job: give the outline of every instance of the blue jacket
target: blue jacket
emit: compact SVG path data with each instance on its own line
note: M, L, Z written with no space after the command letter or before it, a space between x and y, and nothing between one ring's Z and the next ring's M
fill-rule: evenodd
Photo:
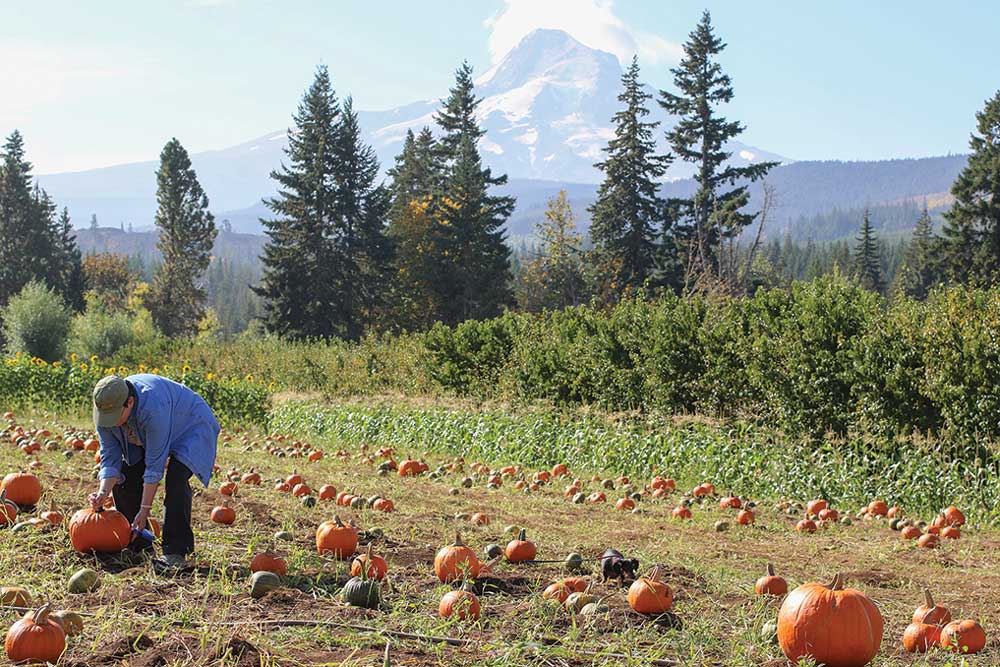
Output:
M137 374L125 378L133 384L138 395L128 421L144 448L128 442L124 427L98 428L101 462L99 478L122 478L122 465L131 466L145 458L144 483L157 483L163 478L168 457L175 458L189 468L207 488L215 464L217 440L221 428L210 407L198 394L180 383L152 374Z

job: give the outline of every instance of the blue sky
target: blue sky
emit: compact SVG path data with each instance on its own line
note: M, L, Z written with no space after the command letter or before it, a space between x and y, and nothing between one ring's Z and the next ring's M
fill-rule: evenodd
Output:
M87 2L43 0L36 3L6 3L0 11L0 135L21 129L37 173L84 169L156 157L165 140L176 135L191 152L227 147L285 127L318 62L327 64L339 94L351 94L360 109L382 109L446 94L456 66L465 58L481 73L527 32L538 27L565 29L587 45L611 51L623 59L638 51L645 81L659 88L667 86L680 46L706 6L712 12L718 33L729 45L721 61L733 78L737 97L725 112L748 125L745 142L797 159L872 159L937 155L965 150L976 112L1000 87L1000 50L995 47L1000 20L1000 3L967 1L959 3L883 1L830 3L657 0L489 0L353 1L179 0L159 2Z

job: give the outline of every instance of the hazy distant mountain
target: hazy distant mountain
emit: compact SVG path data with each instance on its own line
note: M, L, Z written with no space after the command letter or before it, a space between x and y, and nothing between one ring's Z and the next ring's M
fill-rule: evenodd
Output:
M517 197L519 203L507 227L512 236L530 234L548 199L565 186L583 227L589 223L586 212L602 174L593 167L613 133L610 120L618 108L621 67L614 55L586 47L561 30L537 30L526 36L503 60L478 78L479 120L487 132L479 146L485 161L498 173L507 173L511 181L504 191ZM761 149L735 142L728 147L735 165L772 159L784 163L768 177L778 191L780 208L773 213L772 234L788 231L799 237L810 237L813 231L795 228L806 220L836 207L849 208L946 192L965 161L965 156L868 162L795 162ZM261 137L226 149L193 154L192 160L218 220L229 219L235 232L260 233L259 218L269 214L260 201L275 192L269 173L282 163L287 131L277 130ZM40 176L40 182L60 205L68 206L76 226L85 226L95 212L102 227L130 223L138 230L150 228L155 210L155 160L81 172ZM385 111L359 113L366 139L375 148L384 170L391 166L407 130L430 126L441 101L433 98ZM673 196L688 194L694 185L682 177L692 174L690 164L674 163L663 191ZM662 132L669 123L656 103L650 100L651 117L664 120L659 137L661 151L666 152Z

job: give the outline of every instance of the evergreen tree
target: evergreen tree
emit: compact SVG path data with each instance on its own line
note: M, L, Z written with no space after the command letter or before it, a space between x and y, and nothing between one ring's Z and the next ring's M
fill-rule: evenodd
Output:
M931 288L936 283L938 278L933 255L935 238L933 232L931 217L925 205L924 211L917 224L910 242L906 247L898 283L900 290L904 295L921 300L926 299Z
M444 175L441 196L433 201L432 212L444 262L439 271L439 278L432 287L436 293L434 300L441 308L437 318L448 324L455 324L467 319L483 319L498 316L513 300L509 255L503 226L515 206L515 198L491 195L489 188L506 184L506 175L494 177L490 169L483 167L476 144L485 133L479 127L474 115L480 100L475 97L471 67L465 62L456 73L456 83L435 118L443 133L437 145Z
M273 219L261 220L269 239L264 248L262 283L253 289L264 301L263 323L267 330L292 338L329 337L338 334L334 319L338 301L335 289L343 272L329 252L335 212L338 204L335 180L340 109L326 67L320 65L293 118L296 128L288 133L288 144L285 153L290 163L271 173L278 186L278 195L264 203L276 215Z
M396 158L394 167L389 170L391 200L389 233L394 249L394 278L392 288L391 325L407 330L429 328L442 310L437 285L448 259L443 253L443 235L433 221L432 201L438 197L443 168L437 161L438 150L430 129L425 126L416 137L408 130L402 151Z
M603 269L603 289L612 298L627 288L641 288L654 271L657 259L657 240L669 232L670 222L665 216L664 201L657 195L659 184L655 181L665 174L671 157L655 155L656 143L653 134L659 123L643 121L649 112L644 103L652 96L645 92L639 79L639 65L636 57L621 77L622 91L617 98L625 107L614 116L615 135L605 150L606 159L594 165L604 173L604 179L597 193L597 200L589 209L592 216L590 235Z
M158 209L154 220L160 234L157 246L164 260L151 285L148 305L156 327L167 336L192 335L197 332L199 322L205 314L205 290L203 286L203 277L210 262L212 248L217 232L207 198L198 181L187 152L176 139L171 139L161 152L159 169L157 173L157 195Z
M587 299L585 270L582 258L582 237L577 231L574 216L565 191L561 190L557 196L549 201L543 220L536 225L536 234L539 240L539 247L531 258L525 261L518 272L518 302L521 307L532 312L548 309L558 309L579 305ZM520 253L522 257L529 254L526 249Z
M881 262L879 244L870 222L868 213L866 212L858 235L854 253L854 274L862 288L873 291L881 292L883 288Z
M357 340L375 322L385 301L391 258L391 248L385 231L390 202L389 189L375 183L379 166L374 150L362 142L357 116L349 97L343 104L337 133L334 179L338 194L334 211L335 225L332 236L328 239L330 256L338 257L336 264L340 271L336 292L338 297L339 311L337 319L338 328L348 340Z
M96 231L98 228L98 220L96 214L92 214L90 219L90 223L89 227L91 231Z
M71 222L68 209L64 206L55 229L55 241L54 245L56 258L57 275L53 281L69 306L78 311L83 309L85 285L82 267L82 257Z
M978 134L972 134L970 141L971 154L967 163L950 190L956 201L946 214L939 254L940 261L949 279L956 282L989 285L995 284L1000 278L1000 91L976 114Z
M753 222L757 214L742 212L749 201L747 182L763 178L777 163L765 162L739 167L725 164L732 154L726 150L726 144L746 130L741 123L728 120L718 114L717 105L731 102L734 95L730 77L724 73L715 58L726 46L713 32L710 15L707 10L683 47L685 54L678 67L671 70L679 95L662 90L659 103L666 112L678 120L666 135L674 155L695 165L696 190L692 197L671 199L669 203L677 216L670 253L686 263L687 280L718 276L718 248L723 239L737 237L745 227Z

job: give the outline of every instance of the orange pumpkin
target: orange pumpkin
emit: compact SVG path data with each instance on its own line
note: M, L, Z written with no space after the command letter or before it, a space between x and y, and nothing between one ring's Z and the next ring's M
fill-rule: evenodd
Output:
M660 580L661 572L660 567L654 567L648 576L639 578L631 584L627 596L630 607L635 611L642 614L661 614L668 611L672 605L673 597L671 587Z
M737 516L737 520L736 520L739 525L752 525L755 521L755 515L752 511L748 510L741 510Z
M286 575L287 571L287 563L282 557L268 550L255 555L250 564L250 568L251 572L266 571L282 576Z
M0 490L0 527L14 524L18 513L18 508L17 504L11 501L6 498L6 493L4 490Z
M358 542L358 531L353 525L344 525L339 516L335 516L333 520L325 521L316 530L316 544L318 553L322 555L329 554L336 558L343 560L349 558L355 553Z
M510 541L506 547L505 554L508 562L525 562L535 560L537 553L537 549L535 545L526 538L526 530L522 528L517 539Z
M625 511L629 511L635 508L635 503L632 499L627 497L624 497L619 499L616 503L616 508Z
M280 482L275 485L274 490L281 493L289 493L292 491L292 487L286 482Z
M914 539L918 539L922 534L919 528L915 526L910 525L903 528L901 532L901 536L905 539L910 540Z
M568 475L568 466L564 463L559 463L554 466L552 470L552 476L556 477L560 477Z
M490 524L490 520L488 516L484 513L480 512L473 513L470 518L470 523L477 526L487 526Z
M311 488L307 484L303 483L299 483L293 487L292 492L295 497L302 497L307 496L311 494Z
M801 533L815 533L817 529L816 523L810 519L804 519L799 521L796 525L796 530Z
M308 457L308 461L312 462L316 462L322 459L324 455L322 451L318 450L313 450Z
M336 487L331 484L325 484L320 487L318 494L319 499L324 501L328 501L336 499L337 491Z
M738 509L742 507L742 502L739 497L731 496L728 496L721 498L719 504L722 509L732 508L733 509Z
M42 519L53 525L60 525L63 521L64 517L62 513L58 511L57 507L54 501L52 501L48 510L40 514Z
M381 582L385 578L387 571L387 563L383 557L373 554L370 544L367 552L355 557L352 561L350 571L351 577L360 577L364 571L367 577Z
M399 465L398 470L398 474L403 477L410 476L415 476L421 473L422 467L419 461L413 460L404 460Z
M606 495L602 492L593 492L587 499L588 502L594 504L606 502Z
M235 496L238 491L238 485L234 482L230 481L224 483L219 487L219 491L222 495L229 496Z
M674 518L685 519L692 519L692 511L687 507L682 505L674 508L671 513Z
M373 507L376 511L387 512L393 512L395 508L393 501L389 499L385 498L380 498L373 503Z
M114 509L104 509L97 511L90 508L85 508L78 511L71 517L68 528L71 542L76 552L118 553L131 542L131 524L124 515Z
M881 500L875 500L870 503L867 508L869 514L873 516L885 516L888 514L889 508L886 502Z
M902 637L902 642L905 650L911 653L925 653L929 648L939 645L942 631L941 627L936 625L924 623L914 622L907 626Z
M925 589L923 592L924 596L924 603L917 607L913 615L912 622L916 624L921 623L942 626L951 621L952 617L950 610L944 606L935 604L932 596L929 590Z
M469 547L464 544L458 531L456 531L455 541L439 550L434 559L434 570L440 581L446 583L467 577L478 577L481 565L475 553Z
M27 614L11 626L6 635L5 646L7 657L12 663L57 663L66 646L65 632L60 624L49 616L52 607L47 604L37 610Z
M836 522L840 519L839 513L837 510L829 508L825 508L818 513L818 517L821 521L832 522Z
M571 593L572 592L566 584L562 581L550 584L542 593L542 597L547 600L554 600L561 604L564 603Z
M959 539L961 535L960 529L953 525L949 525L941 529L940 536L944 538L951 539Z
M6 497L11 501L23 507L34 506L40 500L42 491L39 479L33 474L23 471L16 473L12 473L5 476L0 484L0 490L6 491Z
M959 621L954 621L945 626L941 633L940 644L942 648L964 654L974 654L982 651L986 644L986 635L984 629L974 620L968 619Z
M241 477L241 482L245 484L254 485L260 485L262 481L261 476L252 468Z
M293 473L286 478L285 483L290 487L294 489L295 485L303 483L303 477L299 474L293 470Z
M926 533L919 538L917 542L918 546L925 548L937 548L940 544L940 540L938 536L932 533Z
M477 620L480 616L481 610L481 606L475 594L467 590L457 590L446 593L442 598L439 605L439 616L443 618L449 618L454 615L460 619L468 619Z
M942 516L947 524L960 527L965 524L966 519L963 513L955 506L950 506L942 512L941 516Z
M214 508L211 512L210 517L213 522L226 525L230 525L234 523L236 516L235 510L229 506L229 501L224 501L222 505Z
M843 588L843 577L838 573L831 584L807 583L792 591L786 598L779 611L777 633L780 646L786 657L795 664L805 657L809 657L817 663L847 667L867 665L879 650L883 634L883 619L877 608L868 596L857 590Z
M786 580L781 577L776 575L772 564L768 563L766 570L766 575L761 577L756 581L755 590L758 595L768 595L779 596L787 594L788 588Z

